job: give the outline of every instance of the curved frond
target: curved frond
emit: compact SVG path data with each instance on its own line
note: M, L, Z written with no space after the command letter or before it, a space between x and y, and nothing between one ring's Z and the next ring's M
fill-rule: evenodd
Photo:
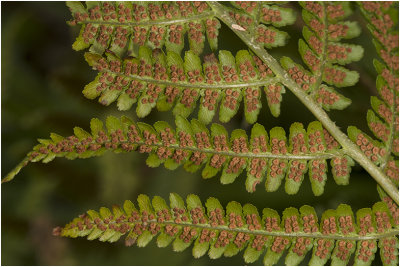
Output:
M293 80L323 108L328 111L332 109L343 109L351 104L351 100L338 93L332 86L339 87L351 86L358 82L359 76L357 72L346 69L343 65L360 60L363 55L363 48L358 45L343 43L341 39L348 39L356 37L361 33L360 27L354 22L342 21L352 13L349 2L300 2L303 8L303 19L306 25L303 29L303 34L304 40L299 39L299 51L302 58L309 70L304 69L301 65L295 63L289 58L285 57L281 59L282 66L286 69Z
M385 173L397 187L399 183L399 163L398 159L399 147L399 80L398 76L399 72L398 51L398 7L394 7L388 2L361 2L360 6L368 23L368 27L373 36L376 49L381 60L374 60L374 65L378 75L376 81L376 85L379 97L371 96L371 103L372 109L367 112L367 121L369 128L376 138L373 138L353 127L348 128L349 134L365 154L384 170Z
M242 100L244 104L244 112L246 120L250 123L256 122L262 103L261 98L264 91L272 114L277 117L280 113L280 105L285 88L279 84L269 68L257 57L245 50L241 50L234 56L228 51L223 50L219 51L219 60L212 54L204 57L203 64L197 55L191 51L186 52L184 59L174 52L169 52L165 55L161 50L151 50L146 47L140 47L138 58L130 58L122 61L112 54L106 52L107 58L91 53L86 53L85 57L89 64L99 72L95 80L86 86L82 93L91 100L99 97L99 102L107 106L116 100L119 110L128 110L137 102L136 112L139 117L143 117L149 114L154 107L163 112L172 108L174 115L186 117L190 115L196 107L198 102L200 106L198 116L199 120L207 124L211 122L219 106L219 118L223 123L228 121L237 113Z
M90 210L62 228L55 228L53 234L73 238L86 236L88 240L98 239L104 242L115 242L125 235L125 244L129 246L136 244L140 247L145 247L155 238L158 247L165 247L171 244L175 252L183 251L193 244L192 254L196 259L206 254L213 260L222 256L231 257L242 251L244 260L247 264L254 262L264 255L263 265L275 265L285 253L285 265L299 265L308 253L312 255L309 265L324 265L330 259L333 265L347 265L353 255L355 265L371 265L379 246L382 263L386 265L398 265L398 230L384 202L377 202L372 208L358 210L355 217L350 206L343 204L339 205L336 210L328 210L323 213L319 224L317 214L311 206L302 206L299 210L295 208L286 208L281 217L274 209L264 208L261 217L256 207L250 204L243 205L234 201L228 203L225 209L216 198L209 198L204 206L197 195L188 195L186 202L178 195L173 192L170 196L170 206L167 205L165 200L157 196L152 199L145 195L138 195L138 208L130 201L125 201L123 207L114 206L112 210L102 207L98 212Z
M90 47L90 51L101 55L108 49L120 57L135 55L139 46L145 45L153 49L164 47L179 54L184 47L186 34L188 36L190 49L199 55L203 51L206 37L212 49L217 49L218 35L220 24L218 20L214 18L214 13L204 1L173 2L141 1L107 2L88 1L85 6L78 1L66 2L71 11L73 18L69 25L82 25L80 33L73 45L73 49L80 50Z
M354 164L351 158L343 154L337 142L324 130L319 122L311 122L306 131L301 123L294 123L290 128L289 138L282 127L276 127L270 130L269 135L262 125L256 123L252 128L250 138L243 129L235 129L230 136L224 127L219 124L212 124L210 130L199 121L194 119L190 122L179 115L176 119L176 128L171 127L167 122L159 121L152 126L141 122L135 123L126 117L116 118L111 116L106 119L106 130L99 119L91 119L91 134L78 127L74 127L74 136L64 137L52 133L49 139L39 139L40 144L34 147L33 151L27 154L27 162L49 162L57 157L64 157L68 159L85 158L102 155L105 151L111 151L117 153L135 151L142 153L148 153L147 165L151 167L157 167L162 164L168 169L173 170L182 165L188 172L194 172L202 168L202 178L211 178L221 172L221 184L231 184L243 171L247 171L246 188L249 192L255 191L256 185L265 182L266 191L276 191L285 179L285 189L288 194L293 194L297 193L308 171L310 181L315 195L320 195L324 192L324 188L327 178L327 160L330 160L333 175L337 184L348 185L351 168ZM11 172L3 181L11 180L19 170L20 165L16 171Z

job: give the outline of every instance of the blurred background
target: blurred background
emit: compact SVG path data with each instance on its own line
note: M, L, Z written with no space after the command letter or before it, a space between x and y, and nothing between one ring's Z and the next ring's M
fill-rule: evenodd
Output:
M317 197L313 196L308 178L303 183L298 194L291 197L285 193L282 186L277 192L267 193L261 184L255 193L250 194L245 190L243 173L233 184L221 186L218 177L203 181L200 172L191 175L180 168L173 172L162 167L154 169L148 168L145 163L146 156L138 153L118 154L107 153L102 157L83 160L57 159L48 164L34 163L25 168L11 183L1 184L1 265L243 265L242 252L231 258L211 260L206 256L195 260L191 255L191 247L182 253L174 253L171 247L159 249L153 240L146 248L127 247L121 242L110 244L92 240L52 237L52 228L67 223L74 217L88 210L122 203L126 199L136 200L137 196L142 193L152 196L158 195L167 198L170 192L177 192L184 198L191 193L198 194L203 202L210 196L218 197L224 206L232 199L244 204L249 202L257 206L261 212L264 207L269 207L281 212L288 206L298 207L304 204L313 205L319 214L324 210L337 207L339 203L349 204L355 209L372 206L378 199L375 181L358 165L353 168L349 186L337 186L329 173L324 195ZM127 115L136 120L135 107L129 112L118 112L115 103L106 108L94 101L87 100L81 93L83 87L96 76L84 60L82 52L73 51L71 46L79 31L78 27L68 27L65 22L70 19L70 12L63 2L1 2L2 27L1 134L1 167L2 177L14 167L36 143L36 138L48 138L51 131L65 136L71 135L74 125L88 130L91 117L104 118L108 115ZM329 111L332 119L344 130L350 125L355 125L368 133L365 119L370 95L375 95L375 72L372 66L372 60L376 55L371 38L357 9L351 19L359 21L362 26L362 35L348 42L361 44L365 49L365 57L358 63L349 67L360 72L360 82L355 86L337 90L353 100L353 104L344 111ZM298 121L306 125L315 119L288 90L284 96L279 119L272 117L264 98L259 120L268 130L275 126L282 126L288 132L291 123ZM278 58L284 55L291 56L296 62L301 62L297 52L297 44L303 24L299 15L296 24L285 29L292 36L286 47L272 50L272 54ZM230 50L234 53L246 46L223 25L219 41L220 49ZM242 117L243 103L239 112L226 127L231 130L237 128L252 129ZM151 124L159 120L173 121L172 112L153 112L143 120ZM290 3L295 9L300 13L298 5ZM197 109L192 116L197 117ZM256 264L263 264L261 259Z

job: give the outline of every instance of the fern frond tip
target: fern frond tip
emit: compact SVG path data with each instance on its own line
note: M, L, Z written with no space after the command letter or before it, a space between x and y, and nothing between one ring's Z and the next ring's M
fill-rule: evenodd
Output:
M20 172L22 168L26 166L30 161L30 158L28 157L26 157L11 171L1 180L1 183L5 183L10 181L14 179L16 175Z

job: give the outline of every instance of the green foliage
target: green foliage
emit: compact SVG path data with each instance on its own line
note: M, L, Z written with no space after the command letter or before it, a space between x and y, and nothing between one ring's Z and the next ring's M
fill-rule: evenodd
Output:
M92 53L86 53L85 57L88 63L99 73L93 82L87 85L83 91L84 96L92 100L98 97L99 102L104 105L109 105L116 100L119 110L128 110L137 102L136 114L140 117L146 117L155 106L160 111L166 111L172 108L175 116L180 115L188 118L200 101L198 119L207 124L211 122L216 113L219 105L219 119L223 122L229 121L238 111L240 105L243 99L245 119L250 123L255 123L262 105L262 88L264 88L268 104L274 116L279 116L282 96L285 91L283 86L277 83L270 69L259 58L245 50L238 51L235 58L229 51L219 50L219 61L213 54L204 57L204 63L202 64L199 57L191 51L187 51L183 61L176 52L168 51L166 55L162 50L151 50L146 47L140 47L138 57L121 60L108 52L105 57Z
M308 252L312 250L310 265L324 265L330 258L333 265L347 265L354 252L356 265L369 265L374 258L379 245L382 262L386 265L397 265L398 230L393 218L384 202L375 203L372 209L362 209L358 211L356 219L350 206L342 204L335 210L327 210L322 214L320 224L314 208L305 205L299 209L287 208L280 217L275 210L265 208L260 216L257 208L250 204L243 205L233 201L228 203L225 209L216 198L208 198L204 207L197 195L188 195L186 202L178 195L173 192L170 196L170 206L166 204L165 200L157 196L152 199L143 194L138 197L138 208L128 199L121 208L114 206L112 210L102 207L99 212L91 210L75 219L62 228L55 228L53 234L74 238L87 236L88 240L98 239L103 242L115 242L125 235L125 245L130 246L136 243L140 247L147 246L151 240L156 238L157 247L165 247L171 244L175 252L183 251L193 244L192 253L197 259L207 254L213 260L222 256L231 257L244 250L243 257L246 264L252 263L265 254L264 265L274 265L287 252L285 260L286 265L300 265Z
M374 39L376 49L382 61L374 60L374 66L378 74L376 81L376 85L380 98L372 96L371 101L372 110L368 110L367 115L367 120L368 126L371 131L378 140L371 137L354 128L349 128L349 134L364 153L383 169L386 174L397 187L399 183L398 179L399 167L398 157L399 149L399 111L398 102L399 96L398 87L398 64L393 63L398 59L398 30L396 26L398 15L398 9L386 3L360 3L361 10L369 23L368 27Z
M135 103L137 117L146 117L155 108L160 111L171 110L175 117L175 129L163 120L151 125L128 118L109 116L104 123L96 118L90 121L90 133L79 127L73 128L73 135L66 137L51 133L49 139L38 139L39 143L1 182L11 181L28 162L48 163L57 157L72 159L100 156L107 152L122 153L134 151L149 154L145 164L151 167L163 166L172 171L181 166L188 172L200 171L205 180L220 174L221 184L232 184L242 173L246 173L245 187L248 192L254 192L258 184L263 183L267 192L275 192L283 182L287 194L297 194L307 173L315 196L323 195L327 178L329 159L333 178L338 185L348 185L352 165L357 161L379 182L378 193L382 201L368 208L358 210L355 216L350 205L341 204L334 210L325 210L319 221L314 207L286 208L280 216L274 209L265 208L261 216L254 205L229 202L225 210L217 198L209 198L204 205L196 195L188 195L186 202L174 192L170 196L170 206L163 198L139 195L136 206L127 200L122 207L100 208L99 212L90 210L62 228L55 228L53 234L70 237L85 237L89 240L116 242L124 235L126 246L146 247L156 237L158 248L171 245L175 252L183 251L193 244L193 256L198 259L207 253L210 258L231 257L242 251L245 264L252 263L264 255L264 265L275 265L285 255L285 265L301 265L307 254L311 253L310 265L325 265L329 260L332 265L371 265L379 248L383 265L398 265L398 88L398 6L388 2L364 2L359 5L374 39L374 44L381 61L375 60L374 65L378 75L376 83L379 97L371 97L371 109L367 113L367 124L377 140L353 126L349 127L347 137L329 118L325 111L346 109L352 101L338 92L336 88L354 86L359 80L359 73L344 66L360 60L364 53L363 46L342 42L360 35L361 27L355 22L345 20L353 13L351 2L300 2L304 25L298 49L306 68L286 56L280 58L280 64L265 50L286 45L290 35L281 29L296 22L296 13L281 2L248 2L234 1L222 5L215 2L92 2L66 2L74 18L68 24L81 26L80 33L72 47L76 50L88 49L84 59L99 73L93 81L84 87L83 93L87 99L95 99L107 106L116 101L119 111L130 110ZM282 95L286 89L291 90L312 112L320 121L311 122L306 128L299 122L291 124L288 136L282 127L274 127L268 132L257 120L262 106L261 97L264 90L271 115L279 117ZM229 51L218 50L220 19L248 45L249 50L239 50L235 56ZM245 121L253 125L250 131L235 129L229 134L224 126L212 122L218 110L220 122L228 122L237 113L243 101ZM187 120L198 106L198 119Z
M73 49L80 50L88 48L91 52L102 55L107 49L121 58L128 56L137 56L138 48L145 45L153 49L165 47L168 51L172 51L180 54L184 46L184 38L187 32L190 50L197 54L201 54L204 49L206 37L211 50L216 50L220 25L209 5L202 1L188 2L141 2L87 2L85 6L78 2L66 2L74 19L68 22L72 25L82 25L80 33L73 45ZM280 7L278 2L274 4L250 3L239 4L232 1L233 8L229 8L229 14L236 22L239 27L258 35L257 41L268 48L285 45L289 36L286 32L280 31L275 28L294 24L296 16L292 9ZM261 22L272 25L267 27L257 23ZM268 15L272 10L274 16Z
M343 185L348 184L351 168L355 164L350 158L344 155L338 144L318 122L310 123L306 132L301 123L294 123L291 127L288 141L284 128L278 127L272 128L269 135L263 126L259 124L254 125L249 139L244 129L236 129L229 135L225 128L219 124L212 124L210 130L198 120L194 119L190 122L181 116L176 117L176 128L171 127L167 122L159 121L152 126L142 122L134 122L126 116L119 118L108 116L105 125L99 119L95 118L90 122L91 134L78 127L74 127L74 135L65 137L51 133L51 139L39 139L40 144L36 145L27 157L31 163L40 161L47 163L58 157L64 157L68 159L85 158L103 155L107 150L116 153L136 151L149 154L145 164L151 167L157 167L163 164L167 169L174 170L182 165L188 172L194 172L203 167L202 174L203 178L211 178L221 172L221 184L232 184L240 174L246 170L247 176L245 184L247 191L254 192L257 185L265 180L265 187L268 192L276 191L285 178L285 189L288 194L293 194L297 193L304 179L305 174L309 169L309 176L314 194L319 195L323 194L326 179L327 165L326 159L331 159L332 172L337 183ZM10 180L16 173L12 172L4 180Z
M90 53L84 54L88 63L100 72L94 81L86 86L83 92L87 98L92 99L99 97L99 102L106 106L117 100L119 110L129 110L133 104L138 103L136 111L139 117L145 117L156 105L158 110L165 111L174 107L173 114L187 117L195 109L197 100L200 99L199 119L205 123L210 123L221 100L219 117L222 122L228 122L237 112L243 98L246 119L250 123L256 122L261 106L261 90L260 86L264 86L268 104L274 116L279 116L281 96L285 91L282 85L274 83L271 70L258 58L245 51L237 52L236 61L229 51L219 51L219 63L213 54L204 57L203 68L197 55L202 53L205 40L204 35L207 31L208 41L212 49L216 49L216 41L220 25L214 14L205 2L173 2L160 4L156 2L118 3L107 2L101 3L87 3L86 9L81 3L72 2L68 4L74 18L69 24L82 24L82 29L73 47L80 50L90 46ZM229 9L230 16L235 19L238 26L260 36L256 39L269 48L284 45L289 35L275 28L295 23L296 16L292 10L275 5L232 3L236 8ZM184 34L188 30L190 51L186 51L183 64L179 56L183 48ZM264 23L273 25L268 27L256 24L260 20ZM165 43L166 54L159 50ZM272 10L274 17L268 15ZM262 12L254 12L260 8ZM176 32L179 27L182 31Z
M92 52L100 55L109 50L120 57L131 56L136 56L139 46L146 45L153 49L166 46L168 50L180 53L184 46L184 38L187 33L191 50L199 54L203 51L206 36L212 49L217 49L217 39L220 26L219 21L215 19L208 4L199 2L195 4L188 2L166 2L162 3L154 2L99 2L87 2L85 6L78 2L66 2L73 16L73 20L69 21L69 25L82 25L80 33L73 45L73 49L80 50L88 48Z
M303 8L302 15L306 25L303 29L303 35L304 39L299 39L299 52L304 62L310 71L305 70L302 66L295 63L289 58L285 57L281 58L281 64L295 82L323 108L328 111L332 109L337 109L342 110L351 104L351 100L338 93L334 88L322 83L339 87L353 86L359 80L359 74L355 71L349 70L341 66L352 62L359 61L363 55L363 48L358 45L348 44L340 42L343 39L348 39L356 37L360 34L361 30L356 22L342 21L352 13L349 2L299 2Z

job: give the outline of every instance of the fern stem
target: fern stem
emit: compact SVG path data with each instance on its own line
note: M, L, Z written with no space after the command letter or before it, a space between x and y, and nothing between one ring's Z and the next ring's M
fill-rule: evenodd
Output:
M167 146L164 144L153 144L149 146L159 147L163 147L176 149L187 150L194 152L200 152L208 154L215 154L234 157L251 158L274 158L290 160L308 160L325 159L329 159L340 156L342 154L327 153L305 154L301 155L287 154L278 155L280 154L274 154L270 152L265 152L256 154L254 153L241 153L222 151L217 151L213 149L201 149L194 147L184 147L177 145L171 144ZM127 142L122 142L120 143L126 143L138 145L148 145L144 142L137 142L133 143Z
M168 85L176 87L195 88L217 89L228 88L238 88L249 87L264 86L278 82L280 80L275 77L267 78L269 79L247 82L239 82L231 84L195 84L197 83L192 84L187 82L181 82L179 81L175 82L164 80L157 80L153 78L150 78L137 75L131 75L133 74L128 75L121 73L113 72L109 70L105 70L101 71L113 74L117 74L120 76L136 80L150 83L155 84Z
M77 23L80 24L93 24L106 25L121 26L125 26L130 27L137 26L141 27L142 26L163 25L170 25L192 21L199 20L203 20L209 18L213 18L215 13L211 12L204 12L204 13L197 15L193 15L189 17L185 18L175 19L169 20L171 19L157 20L144 21L136 22L115 22L99 20L88 20Z
M317 90L321 85L323 81L323 69L327 60L327 52L328 36L329 32L328 31L328 24L326 5L324 2L320 2L323 7L324 16L324 30L323 28L324 35L322 48L321 59L320 57L321 62L320 67L316 75L316 79L317 81L313 91L310 96L314 96L314 95Z
M216 16L235 32L252 51L266 63L280 81L283 84L296 95L299 99L314 115L324 126L330 133L341 145L346 154L350 156L360 164L377 182L398 205L399 203L399 191L382 171L382 170L366 157L363 152L359 149L357 145L352 142L329 117L327 113L291 79L288 73L280 66L279 62L275 59L262 47L254 42L246 31L240 31L232 28L232 24L236 24L234 20L230 18L228 13L222 5L214 1L209 1L208 3L215 12Z
M323 234L320 232L309 233L301 232L296 232L288 233L284 231L277 231L271 232L264 230L251 230L244 228L230 228L226 225L213 226L209 224L195 224L188 222L184 222L178 223L174 221L165 221L161 223L156 220L147 220L146 222L147 224L152 223L160 224L164 225L179 226L185 227L186 226L194 228L203 229L225 231L240 233L245 233L253 235L258 235L276 237L281 237L296 238L300 237L309 238L328 239L341 240L349 240L353 241L368 240L377 240L383 238L397 235L399 231L398 229L392 229L383 233L375 233L362 236L358 234L349 234L345 235L337 234ZM136 224L140 223L144 223L141 219L136 221L128 224L133 228ZM111 219L110 223L118 223Z
M222 231L223 230L232 232L254 234L254 235L275 236L294 238L295 237L316 238L342 240L352 240L356 241L363 240L373 240L396 235L400 232L396 229L380 234L370 234L366 236L356 235L352 236L348 235L347 236L341 235L325 235L319 232L313 233L297 232L287 233L283 231L270 232L262 230L254 230L242 229L236 228L232 229L227 226L218 226L214 227L210 225L202 225L187 223L182 223L168 222L168 224L174 225L195 227L198 228L214 230L218 230ZM156 222L156 220L153 221Z
M396 131L396 126L395 122L396 118L396 112L397 112L395 104L398 96L395 94L393 94L393 105L391 105L390 109L392 113L392 117L390 125L390 132L388 140L386 143L386 144L385 148L387 152L385 156L384 162L381 167L383 171L385 168L389 160L392 153L393 147L393 143Z

